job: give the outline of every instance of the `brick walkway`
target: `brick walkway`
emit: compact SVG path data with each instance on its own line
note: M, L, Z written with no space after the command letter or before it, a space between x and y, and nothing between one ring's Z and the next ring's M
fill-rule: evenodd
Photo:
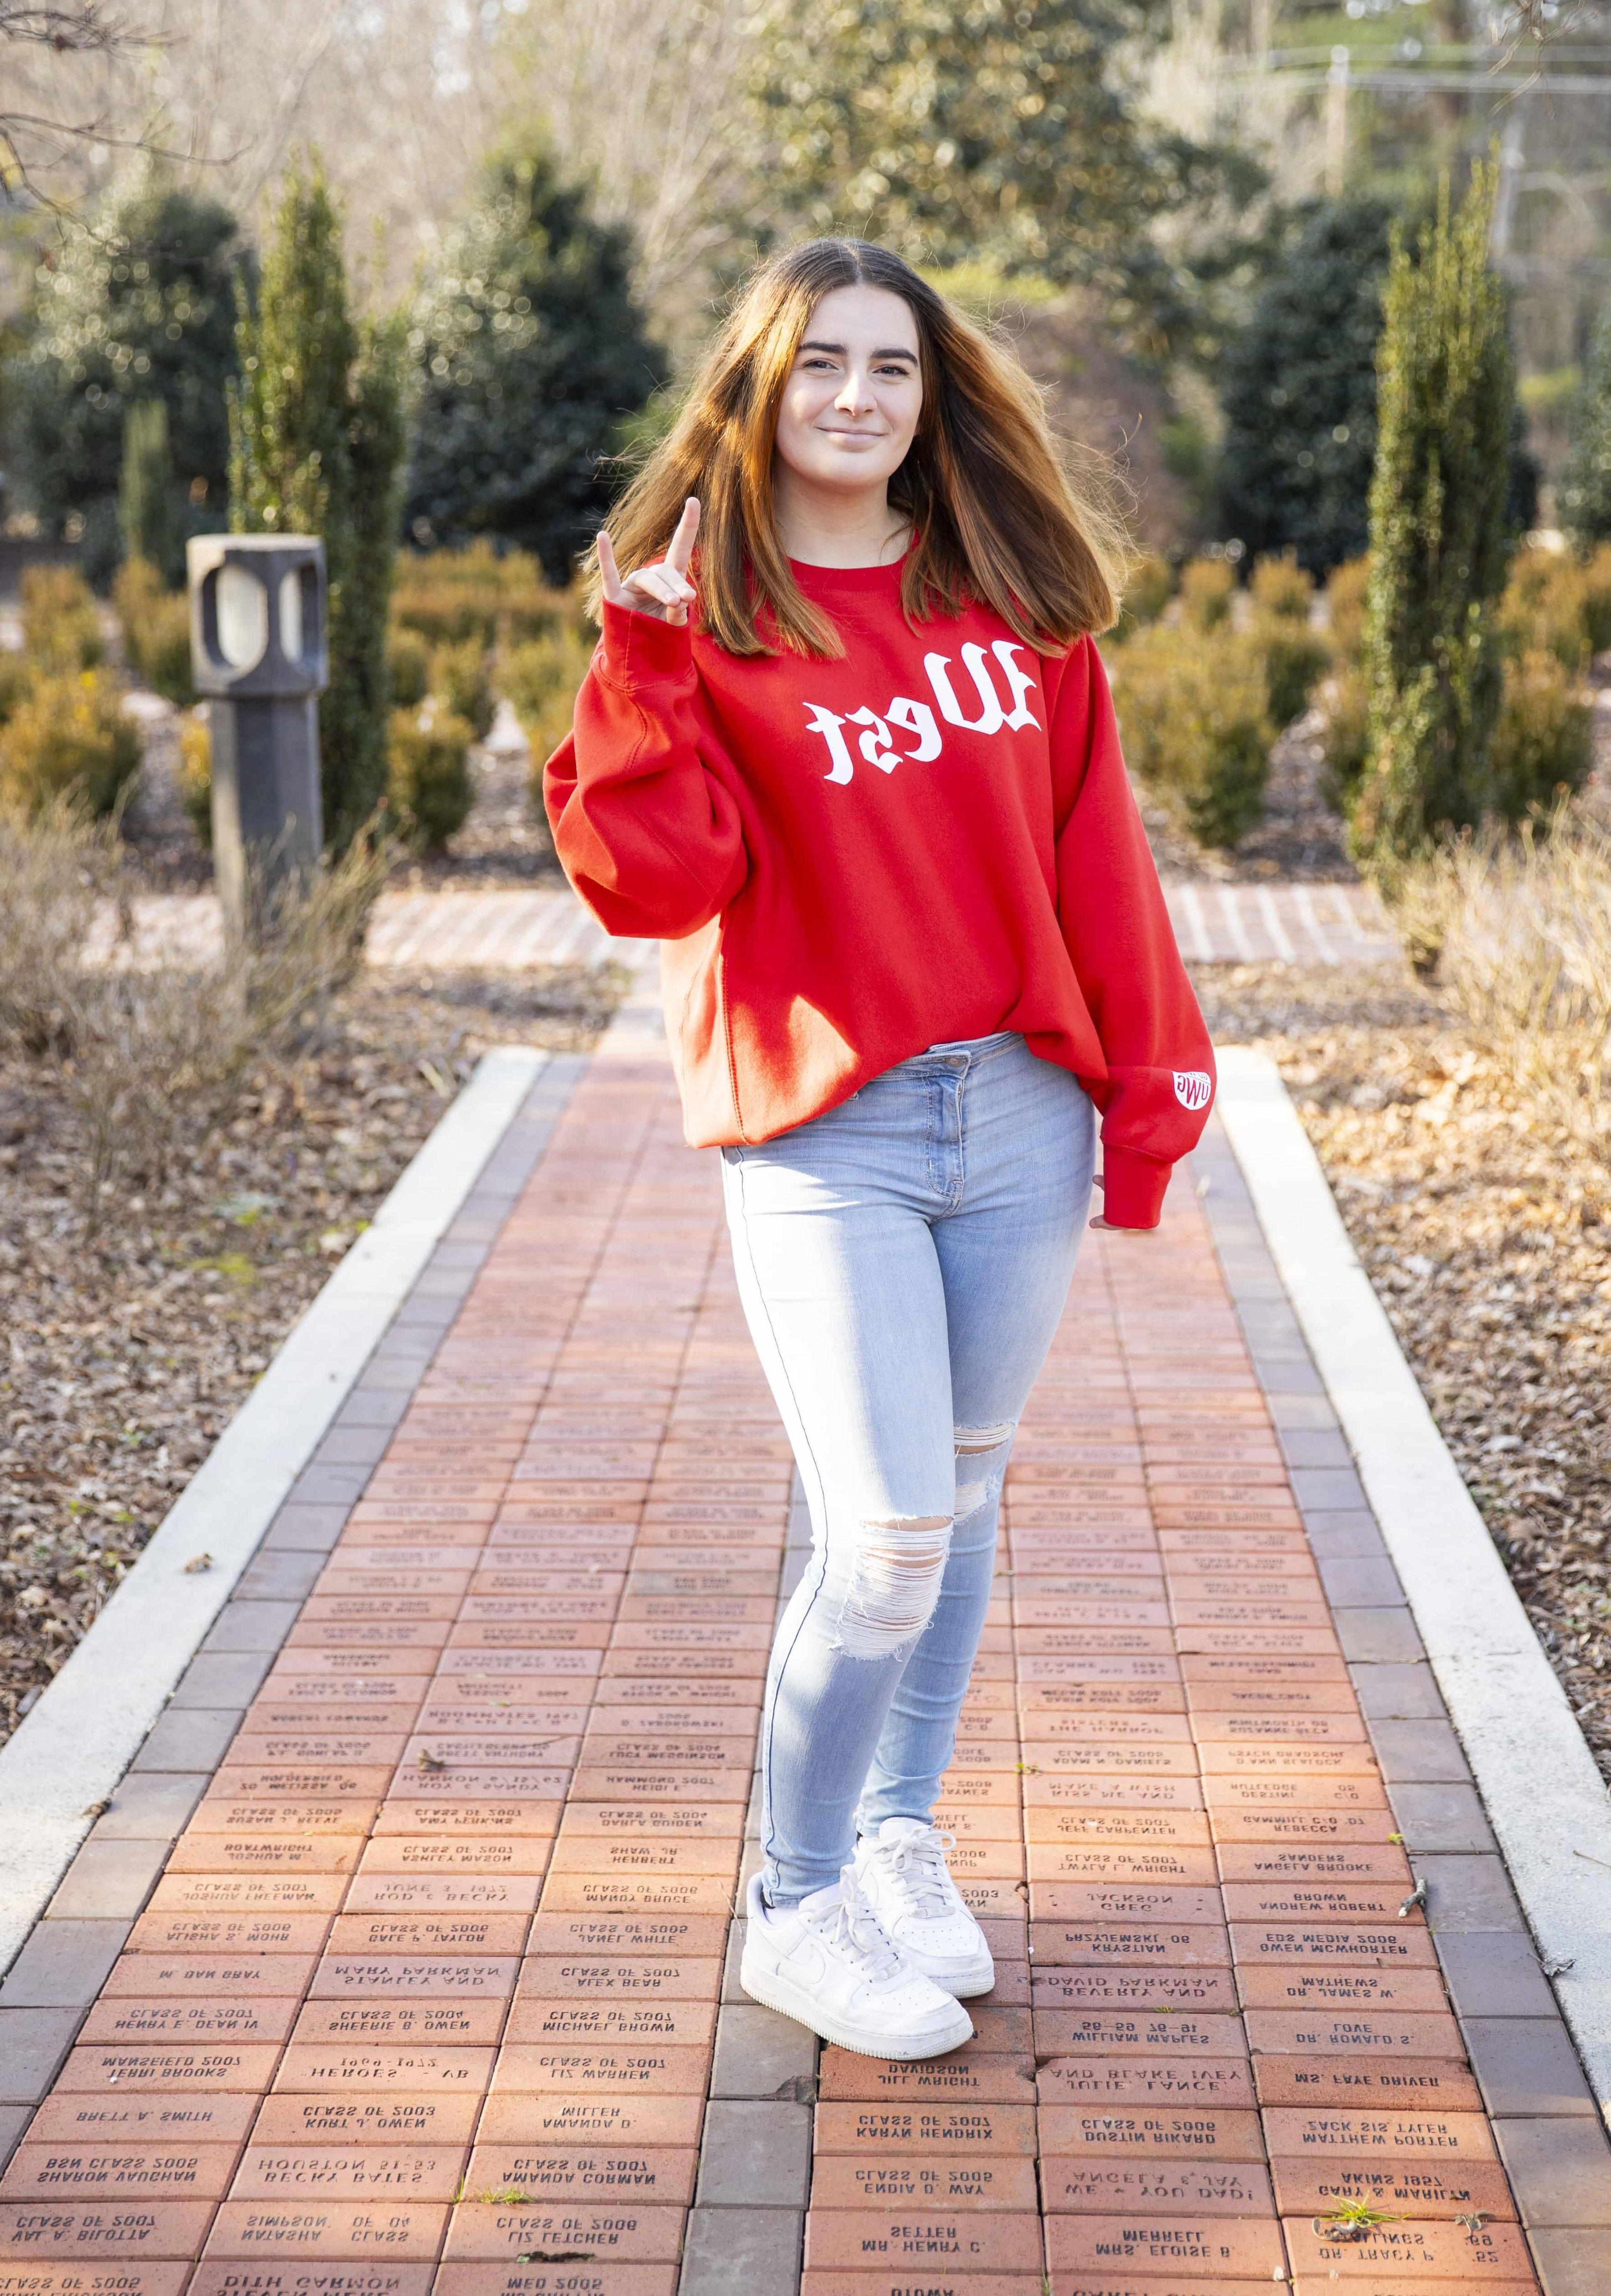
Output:
M1242 2296L1290 2276L1300 2296L1600 2292L1611 2284L1611 2178L1603 2132L1531 1949L1391 1570L1223 1143L1212 1137L1155 1241L1096 1236L1014 1454L1003 1569L941 1816L1002 1971L967 2050L908 2068L829 2050L737 1993L730 1958L766 1644L805 1538L788 1453L736 1308L711 1160L684 1151L662 1046L618 1027L592 1062L555 1062L356 1394L0 1993L0 2042L18 2143L0 2193L0 2296ZM1339 2205L1380 2216L1359 2243L1327 2236Z
M621 962L630 967L652 952L652 944L610 941L568 889L388 891L376 906L365 950L369 964L382 967L519 969L538 964ZM1369 887L1327 884L1224 885L1180 882L1165 887L1171 916L1182 951L1189 960L1208 962L1274 962L1326 965L1378 964L1397 956L1398 944L1378 896ZM215 956L220 944L219 910L211 894L148 896L134 903L133 949L137 961L175 952L199 964ZM117 946L118 920L108 911L92 945L92 958L105 961Z

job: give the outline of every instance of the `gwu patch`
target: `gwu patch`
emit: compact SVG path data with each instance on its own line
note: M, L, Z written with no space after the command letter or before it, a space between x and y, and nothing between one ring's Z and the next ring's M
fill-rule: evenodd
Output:
M1208 1073L1198 1071L1174 1071L1173 1085L1177 1101L1189 1111L1198 1111L1206 1106L1212 1095L1212 1081Z

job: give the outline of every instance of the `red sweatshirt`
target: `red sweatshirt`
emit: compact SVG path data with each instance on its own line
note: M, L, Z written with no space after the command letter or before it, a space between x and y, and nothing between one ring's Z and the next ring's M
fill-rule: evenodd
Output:
M899 606L899 567L837 570L795 563L795 579L833 618L846 647L843 658L736 657L691 630L612 607L577 702L574 732L548 763L544 792L560 857L574 887L609 933L661 938L666 1025L692 1145L762 1142L839 1104L871 1078L935 1044L1009 1029L1081 1080L1102 1114L1106 1218L1128 1227L1156 1226L1171 1168L1198 1139L1214 1087L1211 1045L1179 955L1124 767L1107 680L1092 642L1040 656L985 608L909 627Z

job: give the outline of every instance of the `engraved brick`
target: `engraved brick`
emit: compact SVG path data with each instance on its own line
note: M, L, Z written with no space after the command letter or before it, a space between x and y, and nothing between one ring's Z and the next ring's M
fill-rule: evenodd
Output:
M1058 2214L1046 2218L1046 2247L1053 2275L1173 2274L1206 2283L1240 2279L1270 2282L1283 2276L1286 2260L1276 2221L1161 2211L1144 2217ZM1124 2279L1120 2286L1135 2287L1135 2280Z
M1517 2226L1487 2222L1474 2228L1463 2223L1408 2220L1370 2227L1364 2241L1327 2239L1309 2218L1288 2218L1283 2226L1295 2272L1326 2280L1379 2284L1383 2274L1404 2275L1432 2283L1464 2280L1473 2284L1508 2280L1527 2283L1533 2270L1526 2243Z
M1151 2218L1162 2215L1255 2218L1274 2214L1270 2180L1263 2166L1253 2163L1205 2162L1188 2160L1141 2162L1071 2159L1055 2156L1043 2161L1042 2173L1047 2215L1061 2213Z
M976 2150L985 2153L1033 2156L1035 2150L1035 2112L1032 2103L992 2103L893 2105L822 2102L815 2109L814 2139L816 2154L868 2154L877 2157L911 2152L951 2156Z
M1097 2109L1044 2103L1038 2117L1042 2155L1095 2158L1259 2161L1264 2157L1259 2115L1255 2112L1191 2106L1148 2105Z
M950 2275L980 2269L1039 2271L1042 2255L1041 2222L1035 2214L914 2208L898 2210L812 2210L806 2219L806 2264L808 2270L867 2270L895 2266L909 2273Z
M446 2208L386 2199L349 2202L299 2198L293 2201L226 2201L219 2209L203 2252L209 2260L234 2256L364 2257L382 2240L388 2256L429 2259L438 2250L448 2213Z
M869 2211L951 2210L1037 2211L1038 2197L1035 2167L1033 2159L983 2151L966 2155L934 2154L914 2151L886 2160L833 2154L819 2154L812 2174L811 2208Z
M1255 2103L1253 2083L1247 2062L1240 2058L1201 2059L1160 2056L1127 2060L1096 2057L1055 2059L1039 2067L1036 2082L1041 2105L1139 2104L1193 2105L1248 2109Z
M1410 2161L1348 2156L1334 2158L1273 2159L1272 2169L1279 2210L1285 2215L1319 2215L1348 2202L1362 2203L1383 2213L1414 2218L1435 2218L1481 2213L1499 2221L1514 2220L1517 2212L1502 2168L1490 2161L1417 2159Z
M578 2262L675 2262L681 2254L683 2223L683 2210L625 2201L603 2203L585 2197L573 2202L528 2204L462 2202L453 2212L446 2254L455 2260L519 2259L537 2253L558 2264L568 2257Z

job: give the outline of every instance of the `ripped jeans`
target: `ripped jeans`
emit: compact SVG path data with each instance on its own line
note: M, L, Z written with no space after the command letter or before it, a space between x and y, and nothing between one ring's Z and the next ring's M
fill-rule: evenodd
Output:
M762 1744L763 1832L767 1901L786 1906L836 1881L856 1837L895 1815L928 1821L953 1745L992 1589L999 1501L1016 1423L1062 1313L1091 1196L1094 1111L1079 1082L1004 1033L933 1048L878 1076L846 1103L764 1144L724 1149L724 1182L740 1297L756 1347L792 1442L811 1509L814 1553L777 1630L768 1677Z

